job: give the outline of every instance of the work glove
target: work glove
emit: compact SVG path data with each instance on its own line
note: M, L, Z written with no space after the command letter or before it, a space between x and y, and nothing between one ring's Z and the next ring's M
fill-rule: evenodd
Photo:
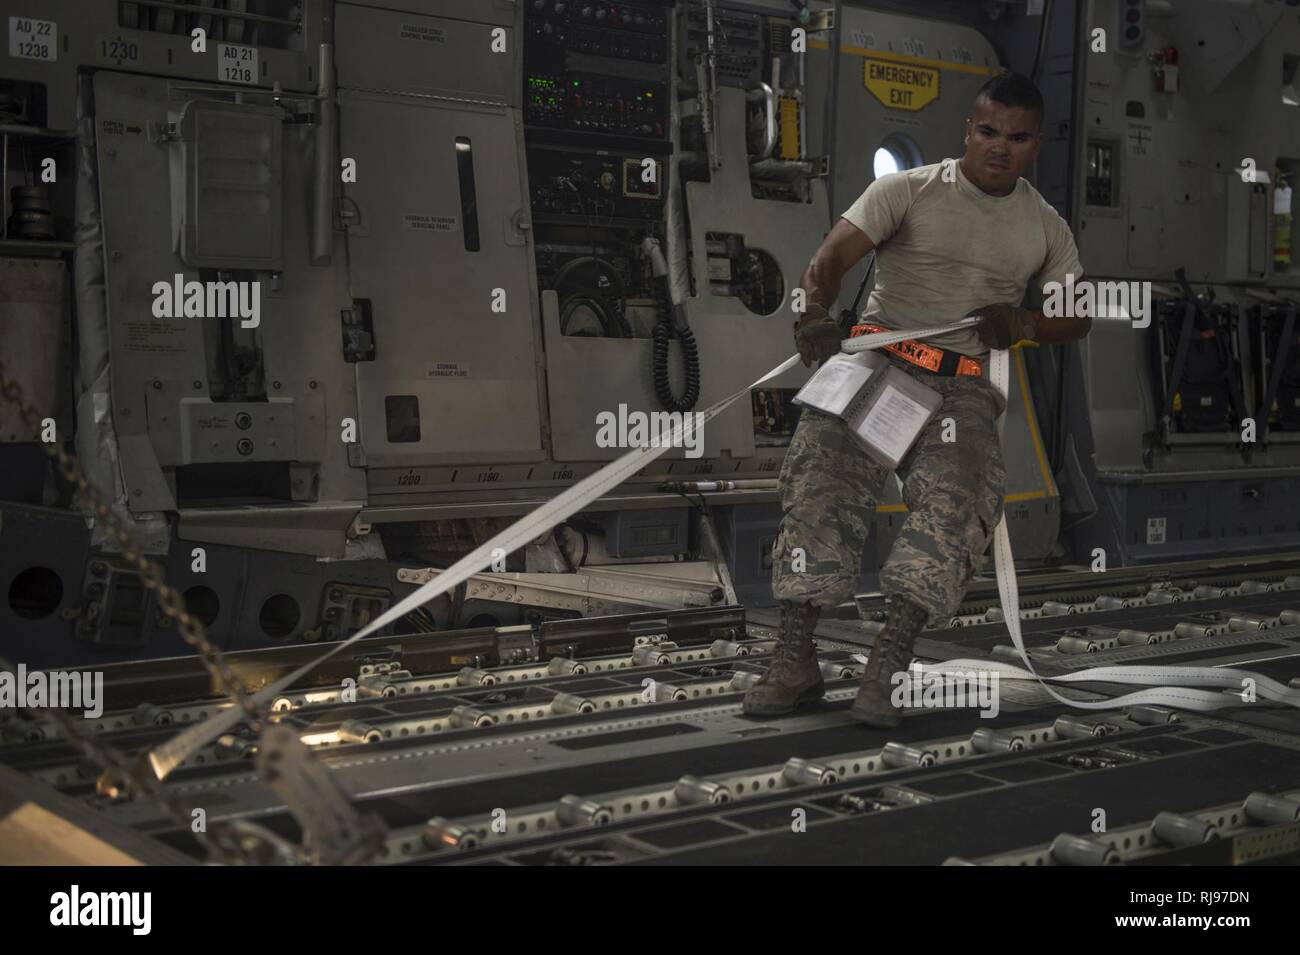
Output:
M1002 304L985 305L970 314L980 317L981 321L974 328L983 344L990 348L1004 350L1022 343L1034 344L1038 340L1033 312L1028 309Z
M794 336L796 347L804 365L809 368L814 360L823 361L832 357L840 351L842 336L840 327L828 314L824 307L816 303L809 303L803 315L794 325Z

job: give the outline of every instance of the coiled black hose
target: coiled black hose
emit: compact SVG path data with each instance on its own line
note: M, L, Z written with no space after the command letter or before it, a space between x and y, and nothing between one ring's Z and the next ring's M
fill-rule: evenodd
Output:
M680 399L674 395L669 376L668 360L669 356L669 344L673 331L666 308L661 302L659 319L653 329L653 375L656 394L662 407L671 412L683 412L691 410L698 400L700 387L700 375L699 352L692 332L684 322L675 331L681 346L685 383L684 393Z

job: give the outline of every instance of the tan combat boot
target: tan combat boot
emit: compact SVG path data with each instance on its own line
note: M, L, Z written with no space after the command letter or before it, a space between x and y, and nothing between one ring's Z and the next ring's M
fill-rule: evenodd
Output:
M927 619L928 612L904 596L887 596L886 601L887 615L886 622L873 647L862 678L862 684L850 711L854 718L873 726L888 728L897 727L902 721L901 711L892 704L893 677L897 673L906 671L912 660L912 648Z
M776 648L770 668L746 693L743 700L743 712L748 715L772 716L792 713L799 705L821 699L824 694L824 679L817 660L812 634L820 614L820 608L810 603L780 601L780 624Z

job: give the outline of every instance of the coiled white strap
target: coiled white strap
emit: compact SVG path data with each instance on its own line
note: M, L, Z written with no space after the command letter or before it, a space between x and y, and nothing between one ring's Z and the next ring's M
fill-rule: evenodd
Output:
M1232 668L1135 665L1091 668L1047 679L1054 682L1102 682L1157 686L1150 689L1098 701L1079 701L1065 698L1035 672L1024 645L1020 625L1018 590L1005 510L994 535L995 568L1003 618L1014 645L1028 669L976 660L946 661L942 664L922 666L922 672L950 669L996 671L1012 678L1034 678L1057 700L1082 709L1108 709L1139 704L1158 704L1200 711L1209 711L1245 704L1247 686L1258 696L1300 707L1300 692L1254 672ZM1004 349L991 352L990 380L1005 397L1009 395L1010 353ZM1236 692L1213 692L1188 687L1215 687ZM1001 440L1006 412L998 419L998 432Z

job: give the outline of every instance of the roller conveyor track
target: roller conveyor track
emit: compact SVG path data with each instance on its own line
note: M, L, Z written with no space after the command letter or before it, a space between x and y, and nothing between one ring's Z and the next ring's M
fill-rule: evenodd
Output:
M1030 619L1052 612L1051 604L1083 605L1100 598L1113 602L1144 603L1153 592L1172 591L1191 594L1198 588L1242 588L1250 592L1265 587L1294 588L1300 581L1287 579L1300 575L1300 554L1280 553L1253 557L1214 558L1118 569L1102 573L1065 569L1017 574L1022 616ZM1000 615L998 592L995 578L987 575L971 582L949 626L969 625L990 612ZM883 608L882 596L877 592L857 595L852 606L843 608L842 614L849 616L867 616Z
M384 638L394 652L361 654L335 665L277 701L280 718L306 740L359 810L376 813L388 828L378 863L549 864L668 862L809 862L1077 864L1185 859L1215 863L1272 860L1297 852L1296 827L1244 812L1246 797L1277 797L1285 811L1300 790L1300 712L1256 703L1203 715L1128 711L1071 711L1033 683L1004 682L999 716L987 720L971 709L912 710L896 731L867 728L847 718L862 654L878 628L871 620L824 619L817 632L829 690L826 700L791 717L758 722L740 715L742 687L765 667L774 613L728 609L569 621L536 639L532 660L520 633L475 632ZM1026 614L1024 633L1036 669L1047 675L1089 666L1139 662L1247 667L1285 683L1300 676L1300 591L1284 566L1270 580L1156 588L1173 598L1149 602L1129 594L1111 609L1099 609L1096 593L1077 604L1045 596L1068 609ZM202 752L168 780L169 792L216 820L239 817L295 842L302 837L293 814L254 773L255 738L238 732ZM178 660L124 670L110 685L101 738L130 753L157 746L181 725L215 711L222 701L184 696L196 680ZM10 723L0 761L91 802L108 817L197 857L198 845L148 801L94 797L94 774L47 725ZM1004 658L1005 627L982 622L926 632L916 647L921 659ZM1175 845L1163 814L1214 821L1216 845ZM270 680L304 648L234 661ZM1102 700L1132 688L1076 683L1066 695ZM1090 812L1105 807L1114 845L1089 833ZM356 702L341 700L345 673L357 676ZM449 655L431 649L439 642L476 651Z

